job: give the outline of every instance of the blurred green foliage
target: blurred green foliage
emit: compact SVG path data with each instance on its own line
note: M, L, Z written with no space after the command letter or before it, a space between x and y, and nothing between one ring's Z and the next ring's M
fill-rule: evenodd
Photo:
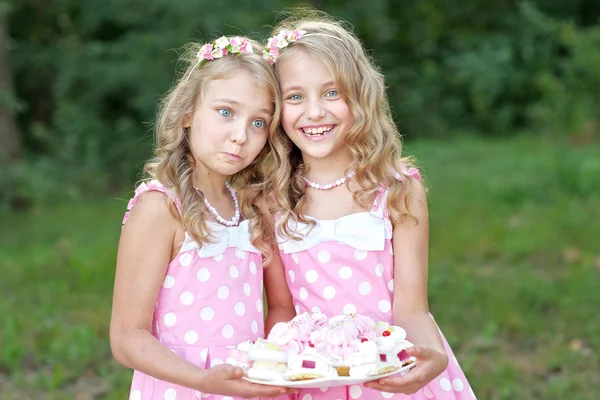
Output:
M531 136L502 139L454 138L450 140L425 139L407 144L408 151L417 156L429 190L430 228L430 268L429 289L431 310L480 400L524 400L557 399L597 400L600 392L600 334L598 278L600 274L600 251L597 244L600 232L600 194L600 144L575 147L565 154L566 143ZM125 399L131 380L131 371L117 364L111 357L108 336L112 287L120 223L126 208L128 193L115 198L90 202L74 201L55 206L36 207L27 213L0 214L0 354L0 399L53 399L62 400Z
M0 181L0 198L20 196L33 202L55 197L55 182L61 182L61 191L73 197L130 187L152 147L152 125L157 101L174 80L178 50L189 40L205 41L219 34L247 34L259 39L267 37L279 11L298 4L289 0L259 0L251 2L192 0L74 1L1 0L11 40L7 45L16 87L10 105L17 112L26 163L9 169ZM352 24L388 78L390 100L402 131L408 138L444 137L458 131L470 131L482 136L501 136L529 130L585 138L597 132L600 97L600 3L593 0L515 2L511 0L459 2L448 0L397 1L315 0L312 5Z

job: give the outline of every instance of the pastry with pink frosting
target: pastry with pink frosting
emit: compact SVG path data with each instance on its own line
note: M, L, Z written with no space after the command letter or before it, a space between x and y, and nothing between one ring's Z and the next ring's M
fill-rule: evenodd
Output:
M345 360L347 355L356 352L360 343L359 332L356 326L352 324L348 324L338 319L334 319L332 324L314 331L311 335L311 341L319 352L332 360L332 363L337 370L339 376L349 376L349 367Z
M244 341L239 343L235 348L231 348L229 352L228 357L226 361L229 364L240 367L244 370L244 373L246 373L251 364L248 354L249 350L254 346L254 342L249 340Z
M392 333L395 329L383 331L381 336L377 337L377 342L379 350L378 367L378 373L385 373L414 363L416 359L408 354L405 349L413 346L412 343L404 339L406 336L405 332L402 328L390 326L389 328L396 328L395 330L396 334Z
M320 354L315 350L313 345L310 345L305 348L301 354L292 356L288 359L288 367L284 375L285 379L292 381L296 381L323 378L332 378L338 376L336 369L332 365L330 359Z
M280 322L275 324L267 337L268 341L275 344L283 351L291 355L296 355L301 353L304 348L306 343L300 338L298 326L291 321L287 322Z

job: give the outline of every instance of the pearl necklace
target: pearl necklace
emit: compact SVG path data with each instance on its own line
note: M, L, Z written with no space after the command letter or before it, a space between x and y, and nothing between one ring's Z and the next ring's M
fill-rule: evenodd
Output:
M319 184L309 180L307 178L303 177L302 177L306 182L308 184L306 185L319 190L327 190L339 186L343 184L352 178L356 173L355 171L351 171L350 173L332 183L324 185Z
M220 216L218 212L209 202L205 196L203 196L205 205L208 210L216 219L219 223L228 227L238 226L240 218L240 212L238 200L234 189L230 186L228 182L225 182L225 186L229 191L233 200L234 204L234 217L229 221ZM194 188L199 194L203 194L198 188L194 186Z

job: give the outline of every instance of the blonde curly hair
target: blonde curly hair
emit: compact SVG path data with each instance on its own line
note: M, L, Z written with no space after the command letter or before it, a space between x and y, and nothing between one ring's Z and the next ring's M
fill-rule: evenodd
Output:
M268 92L273 101L274 117L269 123L278 123L280 110L280 91L272 68L262 57L261 47L257 42L249 40L256 54L239 54L212 60L199 67L195 67L198 60L197 55L202 45L197 43L187 45L180 61L184 66L177 81L160 103L155 125L156 144L153 158L145 164L144 171L148 179L156 179L178 196L181 202L180 214L176 209L173 200L169 200L169 206L172 214L181 221L186 230L198 244L209 243L213 238L206 222L210 217L202 197L193 187L193 178L194 163L189 144L188 129L183 128L184 117L193 115L199 101L203 101L207 85L210 81L232 77L241 70L247 71L257 85ZM274 229L266 221L258 205L265 188L265 159L272 151L271 139L249 166L228 178L237 193L242 217L249 220L252 243L260 250L267 261L271 258Z
M302 52L325 65L334 77L339 90L347 103L354 118L354 123L347 136L346 141L354 160L345 172L356 171L355 179L359 187L353 194L354 202L368 209L382 184L389 189L387 205L392 223L403 221L406 216L414 218L410 212L410 177L403 172L414 164L413 157L401 157L401 136L394 122L385 89L384 77L374 65L360 41L344 23L332 19L325 14L312 11L301 10L288 17L276 26L272 34L276 35L281 29L290 30L298 29L306 31L305 36L282 50L275 63L276 76L289 56L295 52ZM315 225L303 215L308 200L305 195L306 183L302 177L309 170L302 160L301 154L279 124L271 126L275 162L270 172L273 176L270 189L276 202L273 211L280 215L277 233L288 238L299 238L288 227L288 221L293 218L309 225ZM397 180L397 173L403 174L407 179Z

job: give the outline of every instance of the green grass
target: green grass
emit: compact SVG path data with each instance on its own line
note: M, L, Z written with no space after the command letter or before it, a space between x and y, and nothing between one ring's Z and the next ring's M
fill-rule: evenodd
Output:
M423 141L405 146L405 151L416 156L427 179L431 224L430 293L431 310L453 348L479 399L533 400L546 399L596 400L600 395L600 319L596 315L600 305L600 245L600 143L579 147L531 137L500 141L457 139L450 142ZM117 242L126 201L113 199L93 204L67 204L49 209L36 209L27 214L0 215L0 399L26 398L51 399L126 399L131 372L112 361L108 341L108 326Z

